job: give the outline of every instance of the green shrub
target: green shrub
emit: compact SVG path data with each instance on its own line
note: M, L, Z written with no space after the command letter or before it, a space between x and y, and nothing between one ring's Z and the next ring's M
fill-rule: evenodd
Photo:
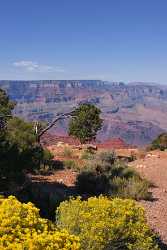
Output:
M142 199L147 200L151 200L152 198L152 194L148 191L149 187L149 183L145 180L140 179L139 177L134 176L128 179L124 178L116 177L112 180L109 186L108 194L112 196L113 197L127 198L131 198L136 200L140 200Z
M83 194L92 195L98 195L106 193L107 189L107 179L105 175L100 175L95 172L91 171L82 171L77 177L76 184L77 190L78 188L79 193Z
M163 150L167 149L167 133L162 133L164 134L160 134L155 140L154 139L149 148L149 150L161 149L159 150L165 151Z
M123 163L124 162L118 161L116 162L112 165L108 171L105 171L106 176L111 177L109 178L120 177L124 178L123 177L127 179L134 176L139 176L139 174L132 168L131 168Z
M95 156L94 157L94 152L93 152L89 150L84 150L81 156L81 159L86 160L93 160Z
M115 161L116 163L116 158L114 153L112 152L102 152L102 153L95 155L93 155L89 158L84 167L84 171L94 171L100 173L104 173L110 171L110 170L114 165Z
M47 173L49 171L53 169L53 159L54 157L52 153L47 149L43 149L43 154L41 158L40 170L42 170Z
M96 158L97 158L97 160L101 161L99 162L104 162L112 165L113 164L115 163L116 157L115 152L113 151L109 152L111 151L107 151L103 152L100 152L102 153L98 154Z
M72 157L73 153L74 152L70 149L72 148L66 147L65 146L62 156L65 157Z
M76 182L76 186L78 190L81 194L93 195L97 195L104 194L109 195L113 197L130 198L138 200L143 199L148 200L152 199L152 195L149 191L150 183L147 181L142 179L139 175L133 168L127 167L124 163L116 161L113 165L105 162L101 162L91 161L92 166L86 166L88 167L83 169L85 170L77 176Z
M143 200L141 199L147 200L151 200L152 198L152 194L149 190L150 184L147 180L142 179L138 173L133 169L129 167L128 167L122 163L118 163L114 165L114 166L111 170L111 171L106 174L107 178L107 194L113 196L111 197L130 198L137 200Z
M64 168L70 169L76 171L79 169L79 168L77 164L74 160L64 160L63 162Z
M155 237L149 228L146 223L144 211L142 207L138 205L134 201L130 200L113 199L111 200L102 196L98 198L94 197L90 198L86 201L81 201L80 198L72 199L69 201L62 202L56 212L57 224L58 228L62 229L66 229L70 233L79 236L81 242L81 246L83 250L101 250L105 249L116 250L152 250L159 249L155 242Z

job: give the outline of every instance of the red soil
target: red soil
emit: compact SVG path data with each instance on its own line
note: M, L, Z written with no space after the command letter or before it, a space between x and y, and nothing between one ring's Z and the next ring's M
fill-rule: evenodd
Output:
M111 138L113 139L109 139L103 142L104 143L97 144L97 147L100 149L125 149L130 147L121 139L119 138Z
M47 146L53 145L57 145L58 142L62 142L62 143L74 146L76 146L80 145L80 144L79 140L74 138L70 136L62 136L52 135L48 133L44 135L42 139L42 143ZM98 149L124 149L129 148L129 144L128 146L122 139L118 138L111 138L101 143L97 142L91 142L91 144L96 144Z
M55 145L59 142L62 142L66 144L73 145L80 145L80 144L79 140L76 139L72 137L68 136L62 136L52 135L48 133L46 133L42 138L42 143L47 146L54 145Z

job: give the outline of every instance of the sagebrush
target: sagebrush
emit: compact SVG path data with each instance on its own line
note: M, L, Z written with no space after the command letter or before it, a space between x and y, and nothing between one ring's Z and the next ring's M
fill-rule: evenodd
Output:
M24 203L19 202L15 197L11 196L7 199L1 198L0 201L0 249L5 250L27 250L38 250L42 249L51 250L79 250L80 248L79 237L69 234L66 230L57 230L56 226L48 220L41 218L39 214L39 210L31 203L24 204Z
M154 250L159 248L156 244L154 235L151 231L146 223L144 209L135 202L136 201L118 199L116 198L112 200L105 197L100 196L99 198L93 197L88 199L87 201L83 201L79 198L68 201L62 202L57 210L56 214L57 218L57 224L60 229L65 229L71 233L79 237L81 241L81 245L82 249L87 250L103 250L101 249L120 250L126 249L133 250Z

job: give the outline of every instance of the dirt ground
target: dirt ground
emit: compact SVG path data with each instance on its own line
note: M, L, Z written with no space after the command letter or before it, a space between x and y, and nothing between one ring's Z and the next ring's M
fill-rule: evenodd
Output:
M167 152L152 151L146 155L144 159L137 160L129 164L131 166L135 167L136 170L144 177L150 181L156 186L150 189L151 193L152 192L154 200L152 202L146 201L142 201L142 205L144 205L148 222L153 229L161 236L162 241L166 244L167 244Z
M68 187L72 187L75 186L76 177L77 173L70 170L57 170L59 171L55 171L53 174L44 176L42 175L29 175L30 178L32 182L38 182L51 183L55 184L56 183L63 184Z

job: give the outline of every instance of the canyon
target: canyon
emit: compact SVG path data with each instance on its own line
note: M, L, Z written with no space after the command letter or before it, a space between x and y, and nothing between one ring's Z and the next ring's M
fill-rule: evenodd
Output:
M167 86L158 84L138 82L131 83L115 82L109 82L98 80L52 80L30 81L6 81L0 80L0 88L6 90L9 97L17 103L13 112L17 116L21 117L29 121L42 121L48 123L52 121L57 114L70 111L82 103L89 102L99 107L102 111L101 115L104 120L102 129L97 136L97 141L103 142L106 140L113 138L120 138L130 145L143 146L148 144L159 134L167 130ZM50 133L61 136L66 136L67 134L68 120L63 120L56 125L50 132Z

